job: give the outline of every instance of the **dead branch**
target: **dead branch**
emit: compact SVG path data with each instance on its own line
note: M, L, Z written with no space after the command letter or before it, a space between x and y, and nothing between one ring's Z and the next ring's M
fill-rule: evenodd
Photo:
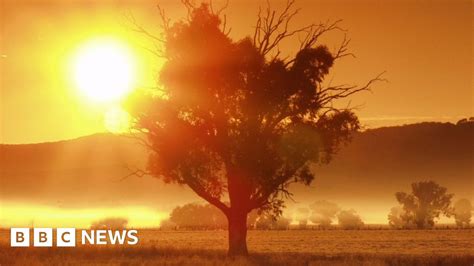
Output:
M344 38L336 52L334 54L334 60L336 60L343 57L350 56L354 57L356 56L352 53L347 51L349 50L348 47L350 43L351 40L347 38L347 36L348 35L344 34Z
M187 20L190 21L191 21L191 19L193 11L196 7L194 1L190 0L181 0L181 2L185 7L187 10Z
M123 137L135 140L140 144L145 147L149 149L149 150L153 150L153 148L151 144L144 138L137 135L137 133L131 132L129 133L131 134L122 135L122 137ZM137 132L140 133L147 133L149 132L139 131Z
M345 31L345 30L338 26L343 21L341 20L337 20L333 22L326 21L325 23L321 23L316 25L312 25L305 31L306 33L305 37L300 42L300 50L303 50L314 46L322 35L330 31L336 30Z
M263 16L261 7L257 16L254 34L254 44L262 55L266 55L268 54L281 43L281 41L298 33L306 31L312 27L311 25L293 30L288 29L293 18L299 13L300 9L291 10L295 2L294 0L288 0L286 5L282 12L278 14L276 11L272 10L269 1L267 1L267 6L265 14Z
M161 48L165 42L165 39L161 36L152 33L146 29L139 23L137 21L133 14L129 11L126 15L126 17L132 26L130 30L143 35L149 38L153 43L154 49L147 47L143 46L141 47L156 56L161 58L165 57L164 52ZM162 10L158 5L158 9L160 13L160 17L162 18L162 26L165 31L169 25L169 21L166 17L163 9Z
M337 20L333 22L327 21L324 23L314 24L294 29L290 29L291 23L295 16L299 13L300 9L293 9L295 0L288 0L284 9L279 13L271 8L269 1L267 1L267 6L264 11L260 6L253 35L253 43L260 53L265 56L274 53L271 60L276 60L281 53L279 46L282 41L293 36L297 35L300 41L299 51L310 48L315 46L319 38L324 34L330 31L337 30L346 31L339 26L341 20ZM345 35L343 40L334 53L334 58L336 59L348 56L354 56L348 50L350 39ZM285 62L287 66L293 63L294 59Z
M164 43L165 40L163 38L151 33L138 23L136 19L132 13L130 11L127 16L126 16L131 24L134 26L131 30L145 35L155 41L162 43Z
M332 86L325 88L321 89L318 94L319 94L319 98L318 102L322 107L326 107L327 105L335 100L348 97L349 96L362 91L371 91L371 86L373 83L382 81L386 82L387 80L381 77L385 74L385 70L374 78L368 81L364 86L360 87L353 85L344 85Z
M171 20L166 16L165 9L160 6L162 5L158 4L156 5L159 13L160 18L162 22L162 25L161 25L164 31L167 32L169 30L170 26L170 22Z
M121 182L130 177L134 176L139 177L150 176L152 175L151 172L150 172L140 169L137 168L135 169L134 170L127 166L126 168L130 171L130 173L123 177L122 177L118 180L115 182Z

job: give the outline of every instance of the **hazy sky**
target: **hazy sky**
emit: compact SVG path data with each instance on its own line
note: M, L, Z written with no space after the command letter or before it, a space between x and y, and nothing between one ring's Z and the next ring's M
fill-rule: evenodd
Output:
M377 84L372 93L365 93L353 98L351 104L360 107L358 113L364 123L370 125L415 122L430 120L449 121L472 115L474 107L472 53L473 6L471 1L377 1L373 0L353 1L325 0L307 1L299 0L295 5L302 8L294 26L329 20L343 19L342 26L348 30L348 35L352 40L350 48L357 58L348 58L337 63L329 78L334 83L362 84L384 70L388 82ZM155 7L156 1L101 1L82 1L0 0L0 98L0 143L30 143L73 138L104 130L103 121L104 106L89 102L79 95L71 79L70 67L71 58L81 44L91 39L103 36L112 36L126 41L136 52L139 64L139 86L151 86L160 61L140 47L150 45L132 31L125 15L131 12L142 25L153 30L159 25ZM231 37L240 38L252 32L259 5L264 5L266 1L247 1L231 0L227 9L228 25L232 27ZM183 14L179 1L160 1L172 18ZM332 49L344 35L340 33L332 33L324 40ZM296 41L285 44L286 53L291 53ZM282 5L281 1L271 1L274 8ZM221 6L223 1L214 1L214 6Z

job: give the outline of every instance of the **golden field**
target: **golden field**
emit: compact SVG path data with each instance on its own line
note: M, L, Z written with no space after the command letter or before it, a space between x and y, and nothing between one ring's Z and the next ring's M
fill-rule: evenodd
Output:
M79 245L75 248L9 248L9 230L1 230L0 235L0 265L82 265L86 264L103 265L243 265L434 265L474 265L474 229L469 230L299 230L277 231L248 231L248 245L251 255L247 258L226 258L227 231L177 231L139 230L140 243L135 246L83 246Z

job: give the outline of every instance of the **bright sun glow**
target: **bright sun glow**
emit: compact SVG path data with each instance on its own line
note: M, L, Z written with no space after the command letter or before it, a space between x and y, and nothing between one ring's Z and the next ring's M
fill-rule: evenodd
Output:
M106 218L115 217L122 217L128 219L130 227L146 228L158 226L161 220L167 219L167 213L160 212L148 207L138 206L134 206L120 207L120 206L105 208L101 207L91 208L64 208L32 204L12 203L2 202L2 207L0 210L0 227L66 227L87 228L95 221Z
M135 61L129 48L124 43L117 40L104 38L90 41L84 44L78 51L74 63L74 79L77 86L82 93L91 100L98 102L112 102L120 100L133 89L135 81Z
M128 131L130 127L130 115L120 107L115 106L106 111L104 118L104 123L105 127L109 132L116 133L123 133Z

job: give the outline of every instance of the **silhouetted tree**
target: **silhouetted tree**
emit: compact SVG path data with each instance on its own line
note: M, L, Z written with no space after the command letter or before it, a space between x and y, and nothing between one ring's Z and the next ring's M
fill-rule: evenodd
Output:
M307 223L308 223L309 209L307 208L298 208L295 217L298 222L299 229L306 229Z
M226 218L222 212L214 206L207 204L203 205L191 203L192 204L186 204L182 206L179 206L172 210L169 220L174 223L180 228L195 229L221 229L226 228L227 224Z
M456 125L459 125L473 123L474 121L474 117L470 117L468 118L464 118L458 121L457 121Z
M292 219L283 216L279 216L273 224L273 228L279 230L288 230L290 226L291 220Z
M332 222L332 220L336 218L336 214L341 210L337 204L323 200L321 201L317 201L311 205L310 206L311 211L312 211L311 215L309 219L312 223L318 224L321 227L325 228L330 226Z
M434 219L439 217L442 213L449 217L451 212L450 205L453 194L447 194L447 189L432 181L425 181L421 182L416 182L411 184L412 190L411 195L404 192L397 192L395 195L397 200L403 207L405 214L402 216L406 224L414 223L416 227L420 229L425 228L429 228L434 226Z
M159 42L157 55L162 57L164 65L159 74L160 87L145 93L139 93L131 98L128 109L134 120L134 128L146 135L144 142L151 152L146 170L133 173L139 175L149 174L168 182L186 184L198 195L221 210L227 216L229 232L229 255L247 254L247 214L254 208L280 215L285 197L289 197L288 186L297 182L309 185L314 177L313 166L319 163L328 163L341 144L349 141L352 133L359 129L359 121L350 108L336 108L335 102L367 89L377 78L360 87L343 85L324 85L323 81L336 61L347 55L348 39L344 38L339 48L332 52L325 46L318 43L320 36L329 31L339 29L338 23L309 25L298 29L290 29L291 22L297 12L293 10L293 0L280 13L269 8L258 15L255 30L252 35L236 42L229 37L224 18L219 11L213 11L207 3L196 7L184 0L189 12L187 18L173 24L165 15L164 10L160 9L164 32L161 36L154 36L136 24L136 30L144 33ZM284 39L299 36L302 41L294 56L280 57L279 45Z
M362 220L359 215L357 215L356 211L352 209L348 210L341 210L337 216L339 226L344 229L357 229L361 228L364 224Z
M414 224L410 224L410 221L405 218L406 214L404 210L401 206L398 206L391 208L390 212L388 216L389 225L391 228L398 229L404 229L411 228L415 225Z
M470 223L472 215L473 207L468 199L459 199L454 205L453 212L456 224L460 227L462 228L466 227L470 227Z
M165 219L160 221L160 229L165 230L176 230L178 227L178 225L170 220L171 219Z
M259 216L256 222L256 229L265 230L288 230L290 225L291 220L287 218L282 216L276 217L267 213Z
M129 221L125 218L121 218L117 217L118 218L108 218L102 219L91 224L90 228L95 230L102 229L121 230L125 229Z

